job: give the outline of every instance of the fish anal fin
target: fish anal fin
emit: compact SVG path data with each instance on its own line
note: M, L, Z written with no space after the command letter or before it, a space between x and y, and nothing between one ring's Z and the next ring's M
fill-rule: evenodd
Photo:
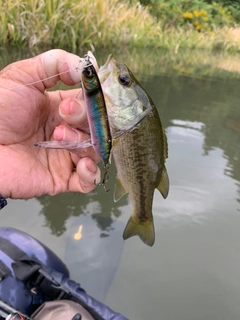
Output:
M139 218L135 218L131 216L127 224L123 233L123 239L125 240L133 236L139 236L142 241L147 245L152 247L155 241L155 235L153 221L152 217L146 220L142 221L141 222Z
M116 202L126 194L127 192L123 186L119 178L117 176L116 181L114 192L114 202Z
M159 184L157 188L162 195L164 199L166 199L168 195L169 191L169 179L168 174L166 170L165 165L164 167Z

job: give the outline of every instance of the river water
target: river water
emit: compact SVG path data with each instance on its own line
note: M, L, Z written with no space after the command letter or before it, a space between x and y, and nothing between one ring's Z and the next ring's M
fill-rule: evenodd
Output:
M111 168L109 186L110 192L106 193L100 188L89 194L64 194L53 197L46 196L29 200L8 200L8 206L1 211L0 226L9 226L17 228L30 234L49 246L68 266L72 279L80 282L87 292L133 320L204 320L239 320L240 316L240 135L240 99L239 80L229 75L227 77L187 75L162 72L157 60L156 64L152 60L149 69L134 66L135 73L156 104L168 138L169 154L166 164L170 180L170 193L165 201L156 190L154 198L153 211L156 235L156 240L152 249L143 244L137 236L123 242L122 233L131 213L131 204L127 195L115 204L113 200L114 180L116 175L115 168ZM2 55L0 67L17 58ZM81 240L73 239L81 225ZM105 61L107 56L103 53L100 60Z

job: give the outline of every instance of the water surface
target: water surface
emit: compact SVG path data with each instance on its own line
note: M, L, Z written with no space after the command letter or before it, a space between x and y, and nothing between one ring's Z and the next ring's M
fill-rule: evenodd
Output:
M154 320L200 320L204 319L219 320L236 320L240 318L240 148L240 101L239 80L228 77L198 77L163 73L156 57L156 64L152 60L150 68L133 68L141 82L155 102L168 138L169 154L166 164L170 179L170 193L165 201L159 193L155 192L153 208L156 236L156 242L152 248L146 246L136 237L123 242L122 233L131 212L131 204L127 196L116 203L113 202L113 196L115 169L111 169L109 185L111 191L106 194L100 187L88 195L76 194L65 194L52 197L45 196L40 198L28 200L9 200L8 206L0 212L1 216L0 225L15 227L32 235L46 244L58 254L69 267L72 279L80 282L87 292L133 320L145 319ZM80 240L74 240L74 235L82 224L82 236ZM100 59L105 60L107 55L103 54ZM122 61L130 58L123 55ZM6 57L2 66L8 61Z

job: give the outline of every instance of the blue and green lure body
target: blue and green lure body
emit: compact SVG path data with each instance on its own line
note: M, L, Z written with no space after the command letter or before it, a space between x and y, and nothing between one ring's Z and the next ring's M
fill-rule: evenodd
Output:
M101 84L96 71L94 67L91 63L87 57L83 62L82 81L82 85L84 96L85 101L87 106L87 113L90 130L91 140L92 145L95 150L101 158L103 163L105 167L108 165L109 161L112 144L112 141L108 118L106 106Z

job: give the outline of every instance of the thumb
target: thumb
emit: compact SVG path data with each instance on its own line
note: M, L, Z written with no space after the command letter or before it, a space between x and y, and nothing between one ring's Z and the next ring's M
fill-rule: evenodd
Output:
M79 83L81 78L81 66L82 68L81 58L78 56L59 49L52 49L54 50L47 51L36 57L38 61L37 65L37 69L39 78L43 80L44 87L47 89L53 87L59 81L60 81L67 85L73 85Z

